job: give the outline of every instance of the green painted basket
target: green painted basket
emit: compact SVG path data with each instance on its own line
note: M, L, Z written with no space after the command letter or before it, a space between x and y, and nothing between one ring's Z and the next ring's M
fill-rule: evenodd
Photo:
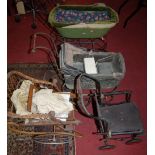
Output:
M60 5L52 9L49 15L48 20L48 21L51 25L51 26L55 27L62 37L69 38L100 38L106 35L112 27L114 27L119 21L118 14L111 8L102 3L96 3L98 4L88 5ZM97 21L88 23L72 23L72 24L64 22L58 22L56 19L56 12L58 9L69 10L88 11L104 11L106 10L110 16L110 19L101 21Z

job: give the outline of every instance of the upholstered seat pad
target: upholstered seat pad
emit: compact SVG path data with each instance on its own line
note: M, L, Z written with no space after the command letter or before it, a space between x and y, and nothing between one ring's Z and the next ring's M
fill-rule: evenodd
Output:
M139 112L135 104L131 103L124 103L122 104L113 105L109 106L104 106L106 107L99 106L98 111L99 114L101 118L104 118L108 123L108 129L114 134L128 133L142 133L143 131L143 127L139 114Z

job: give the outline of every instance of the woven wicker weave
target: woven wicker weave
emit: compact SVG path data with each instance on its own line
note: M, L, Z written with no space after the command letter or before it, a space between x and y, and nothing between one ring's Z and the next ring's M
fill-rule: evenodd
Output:
M31 81L38 86L43 85L49 88L52 88L55 92L59 92L60 91L56 84L47 81L35 79L35 78L29 76L17 71L10 71L8 74L7 83L8 81L7 90L7 104L8 112L7 110L8 122L8 154L11 155L19 155L17 154L23 155L27 154L28 155L34 154L33 146L34 144L34 137L41 136L45 139L45 136L47 141L47 136L51 137L56 136L60 139L66 137L72 137L73 141L75 136L82 136L76 131L75 130L75 125L79 123L79 121L75 119L74 115L74 111L70 112L68 119L64 122L56 119L51 113L47 114L37 114L23 115L19 115L15 113L15 108L10 98L12 97L13 91L19 88L23 80L29 80ZM39 121L33 123L33 119L39 119ZM27 122L29 123L25 123L25 121Z

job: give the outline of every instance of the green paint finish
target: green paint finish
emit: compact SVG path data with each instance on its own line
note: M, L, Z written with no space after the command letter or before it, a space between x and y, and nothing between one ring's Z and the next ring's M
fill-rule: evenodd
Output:
M118 14L111 8L101 3L97 4L91 5L60 5L51 10L50 15L49 13L48 21L51 25L51 26L55 27L60 34L62 36L68 38L99 38L105 36L109 31L112 27L110 28L66 28L66 26L70 26L70 24L62 23L58 23L55 19L55 11L60 8L65 9L71 9L91 11L91 10L94 11L108 10L110 14L111 18L110 20L97 22L91 23L89 24L115 24L119 22Z
M107 34L110 29L108 28L100 29L96 29L80 28L75 28L77 29L73 28L56 28L58 32L59 32L61 36L68 38L99 38Z

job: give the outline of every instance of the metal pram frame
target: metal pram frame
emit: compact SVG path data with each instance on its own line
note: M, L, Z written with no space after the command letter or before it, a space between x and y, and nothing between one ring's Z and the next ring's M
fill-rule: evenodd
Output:
M78 105L77 107L81 113L88 117L93 118L96 122L98 131L97 134L103 135L104 145L99 147L100 150L105 149L113 148L116 146L112 145L109 145L108 142L109 139L124 140L126 140L126 144L130 144L135 142L139 142L142 140L136 137L144 132L144 131L140 116L139 117L139 112L137 108L130 99L131 97L131 91L116 91L117 86L108 92L107 93L107 88L104 88L104 92L101 92L101 86L100 81L97 80L97 78L82 72L78 72L74 81L76 86L75 89L75 93L76 93L78 97L77 99ZM47 37L53 45L54 49L53 53L52 50L45 47L41 47L36 46L36 41L35 39L34 42L32 50L33 49L34 53L36 49L43 49L54 58L54 59L55 60L50 62L53 66L53 61L56 67L57 73L62 77L63 77L64 82L65 81L63 73L57 62L59 61L59 59L58 50L52 37L52 36L42 33L38 33L34 35L34 39L39 35L47 35ZM84 94L81 81L82 78L86 78L91 80L94 82L95 88L91 88L88 94ZM115 96L120 96L118 95L123 95L125 96L125 100L117 103L117 105L114 105L108 104L107 98L110 98L111 102ZM91 114L88 112L87 107L90 103L91 100L94 104L97 112L97 115ZM125 118L131 118L129 124L124 124L124 120L122 124L116 124L119 123L119 119L123 119ZM125 114L119 117L114 117L110 114L115 114L118 112L125 113ZM115 111L113 113L105 115L104 110L113 111ZM85 105L84 97L89 97L87 105ZM116 121L108 117L118 118ZM110 125L112 120L115 125ZM122 129L116 127L119 126L121 125ZM75 68L68 68L72 70ZM133 117L131 114L133 114L134 113ZM132 130L129 128L132 127ZM136 122L132 121L135 120ZM128 137L123 137L126 136Z
M77 79L76 92L78 95L78 108L81 113L82 114L86 116L95 120L97 126L97 130L96 134L99 134L103 136L103 140L104 144L98 148L100 150L114 148L116 147L113 145L107 144L110 139L123 141L126 140L125 144L130 144L138 142L141 142L141 140L138 136L143 134L144 131L142 123L140 116L139 111L136 105L132 100L131 102L131 91L127 90L123 91L111 91L113 92L101 91L101 89L100 84L98 80L86 74L80 74ZM96 89L94 90L90 90L87 94L83 92L81 85L81 78L84 76L90 78L94 81L96 85ZM90 103L90 101L91 101L94 113L90 113L87 109L87 107ZM126 98L120 101L115 101L115 97L121 95L125 97ZM87 104L85 103L84 98L84 97L88 97Z
M92 40L91 38L88 42L88 39L83 41L84 40L79 39L78 38L79 42L76 40L72 41L70 45L78 45L83 47L73 46L76 48L83 49L85 52L84 56L81 52L79 55L81 58L77 58L76 62L73 60L73 64L80 64L80 66L84 66L83 62L78 62L82 60L79 59L83 58L82 59L89 56L94 57L98 67L97 69L99 72L98 74L94 74L93 76L97 76L102 82L102 88L114 88L118 86L120 82L123 78L125 74L125 64L124 59L121 53L109 52L108 52L104 49L105 50L100 50L101 46L98 46L96 42L101 41L105 44L104 39L98 39ZM57 47L56 42L56 40L60 38L56 38L55 36L40 32L33 34L33 46L31 50L34 53L37 49L42 50L48 54L49 58L49 62L53 67L56 72L59 76L59 78L66 82L64 84L68 90L74 90L75 86L75 80L78 74L84 73L84 70L79 69L79 67L72 66L67 64L66 62L70 59L74 59L74 57L78 55L73 53L72 52L72 57L66 58L65 56L68 51L66 50L65 52L65 48L67 44L68 43L65 38L61 38L60 44L61 44L61 50ZM41 37L45 39L49 42L50 47L48 48L44 46L37 45L37 40L40 36ZM89 79L83 79L83 88L88 89L86 88L94 87L91 80ZM109 73L108 71L107 73L107 69L104 69L106 66L111 68ZM90 51L94 53L87 52L86 51ZM90 47L88 48L84 48L88 46Z

